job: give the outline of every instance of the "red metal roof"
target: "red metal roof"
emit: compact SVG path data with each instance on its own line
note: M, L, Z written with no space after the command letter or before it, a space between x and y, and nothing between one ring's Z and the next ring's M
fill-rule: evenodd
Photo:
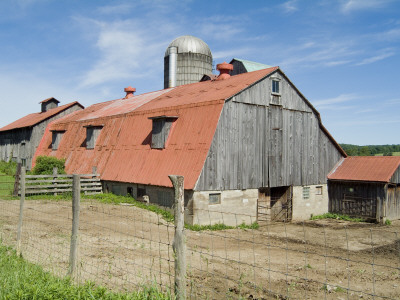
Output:
M95 165L103 180L126 182L171 187L168 175L172 174L183 175L185 179L185 189L193 189L199 177L208 153L218 122L225 101L249 86L254 84L278 69L275 67L267 69L236 75L224 80L200 82L122 99L96 104L55 121L48 126L35 155L49 155L61 158L66 158L66 172L71 173L89 173ZM171 128L165 149L151 149L152 122L151 118L163 115L178 117ZM85 125L103 125L94 150L89 150L85 148L86 130ZM51 150L52 137L50 130L66 130L56 151Z
M351 156L341 160L328 176L328 180L339 180L358 181L381 182L389 182L391 178L400 165L400 156Z
M84 108L81 104L75 101L76 102L74 102L51 109L45 112L35 113L30 114L17 120L12 123L0 128L0 131L4 131L27 127L31 127L57 114L77 104L83 108Z

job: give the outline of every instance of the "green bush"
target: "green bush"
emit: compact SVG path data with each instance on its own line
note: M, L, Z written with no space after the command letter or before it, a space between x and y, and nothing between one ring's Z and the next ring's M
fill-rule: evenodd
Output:
M1 161L0 162L0 173L4 175L12 176L15 175L17 164L16 162L10 160L9 162Z
M53 168L56 166L58 170L58 174L65 174L65 159L59 159L55 157L41 156L36 157L36 162L35 166L32 170L32 174L35 175L49 175L53 174Z

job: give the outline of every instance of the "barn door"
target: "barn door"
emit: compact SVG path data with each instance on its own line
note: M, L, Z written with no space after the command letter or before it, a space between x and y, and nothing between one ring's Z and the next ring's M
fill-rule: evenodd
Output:
M282 187L266 188L268 187L259 188L259 193L257 207L257 222L261 225L268 222L273 221L290 221L292 218L292 186L284 186Z
M281 106L269 105L269 129L270 137L267 141L269 148L269 156L268 154L269 161L268 165L269 171L269 187L275 187L282 186L282 155L283 147L282 142L283 138L283 134L282 130L283 126L282 107Z
M271 210L270 214L271 218L271 221L290 221L292 218L292 186L284 186L280 187L271 188L270 194L271 192L270 204Z

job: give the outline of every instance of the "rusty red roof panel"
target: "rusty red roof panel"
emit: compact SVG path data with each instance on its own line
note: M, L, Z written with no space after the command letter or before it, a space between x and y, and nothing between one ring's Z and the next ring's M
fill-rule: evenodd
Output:
M17 120L12 123L0 128L0 131L4 131L27 127L31 127L57 114L75 105L80 105L83 109L83 106L77 102L76 101L71 103L60 106L56 108L51 109L46 112L34 113L28 115Z
M185 175L185 188L193 189L203 167L218 121L224 102L223 100L194 107L184 107L177 109L167 108L156 113L169 115L173 112L178 118L171 128L165 149L151 149L152 120L148 118L156 114L151 112L127 115L111 118L103 118L97 121L102 122L104 126L96 143L95 149L89 151L85 146L86 130L83 126L91 121L79 122L72 122L63 127L66 130L56 151L51 150L51 134L49 125L35 155L48 155L66 159L66 172L71 173L86 173L91 172L93 166L96 166L102 180L106 180L163 186L171 186L168 175L172 174Z
M365 181L374 182L389 182L391 178L400 165L400 156L351 156L341 160L335 168L328 175L328 179L333 180Z

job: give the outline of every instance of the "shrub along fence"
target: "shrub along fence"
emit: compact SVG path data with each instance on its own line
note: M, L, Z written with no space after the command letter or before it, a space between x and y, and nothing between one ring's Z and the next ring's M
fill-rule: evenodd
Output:
M82 182L79 175L73 175L73 201L25 200L25 184L28 180L21 175L21 196L19 200L0 198L0 230L3 243L14 246L25 259L40 264L47 270L60 276L71 275L78 283L89 280L116 290L127 290L140 289L144 285L153 285L179 299L336 299L397 299L400 292L400 252L399 225L383 226L368 224L335 223L331 224L325 220L296 223L278 222L258 228L241 227L243 215L232 215L229 219L236 218L237 227L232 229L195 231L185 228L183 217L186 212L183 200L183 176L169 176L175 188L174 224L159 214L144 209L146 205L139 205L131 198L126 197L118 204L103 203L98 200L81 199ZM229 213L221 211L217 212L203 207L195 207L204 210L201 218L219 213L223 222Z

